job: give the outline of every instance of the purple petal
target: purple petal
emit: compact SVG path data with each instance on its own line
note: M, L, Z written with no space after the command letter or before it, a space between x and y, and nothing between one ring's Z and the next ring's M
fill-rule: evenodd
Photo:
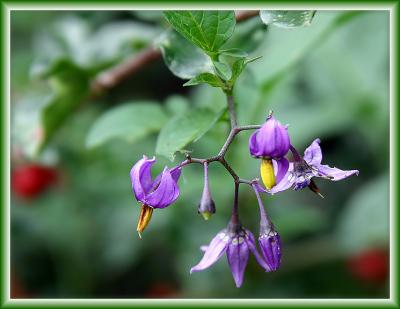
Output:
M182 169L181 167L175 167L171 169L170 170L171 175L173 179L176 183L177 183L180 177Z
M271 271L271 270L267 264L264 259L259 253L257 249L254 236L250 231L246 230L246 241L249 248L255 257L257 261L267 272Z
M286 174L289 168L289 161L285 158L283 157L278 160L272 160L276 162L276 168L274 163L274 166L276 179L276 183L279 183L283 178Z
M321 174L326 177L326 176L330 178L330 180L334 181L338 181L346 178L353 175L358 175L360 171L356 170L341 170L335 167L330 167L327 165L316 165L318 166L314 166L318 171ZM320 176L322 175L318 175L318 172L316 176L322 177Z
M168 206L174 202L178 198L179 194L179 188L177 184L173 178L169 170L165 168L161 175L161 179L158 186L156 187L154 191L147 195L145 200L146 204L155 208L164 208Z
M232 240L227 249L227 255L228 263L230 267L237 288L239 288L242 284L244 277L244 273L248 262L249 256L249 249L244 237L240 236L235 236Z
M272 271L276 271L279 267L281 263L281 243L279 234L272 232L274 233L260 235L259 240L259 244L263 255L265 260L269 267Z
M227 249L230 239L224 230L215 236L207 247L204 255L200 262L195 266L191 268L190 273L201 271L209 267L213 264L224 254Z
M304 154L304 159L308 164L312 166L314 165L318 165L321 163L322 159L322 152L319 144L321 139L317 138L311 144L305 151Z
M292 176L293 168L294 164L291 162L289 163L289 167L284 177L273 187L269 190L267 190L268 193L273 194L289 189L293 184L293 174Z
M254 156L260 157L264 157L277 158L282 157L288 152L290 145L290 139L287 131L287 127L283 125L272 116L262 125L262 127L251 135L249 142L249 147L250 153Z
M250 136L249 143L249 150L251 155L256 156L260 156L260 153L258 149L257 139L257 135L259 132L259 130L257 130Z
M138 201L143 201L146 195L151 189L153 185L153 181L151 175L151 167L156 161L154 157L150 160L144 155L142 159L137 162L131 169L130 174L132 184L132 188L134 192L135 196Z

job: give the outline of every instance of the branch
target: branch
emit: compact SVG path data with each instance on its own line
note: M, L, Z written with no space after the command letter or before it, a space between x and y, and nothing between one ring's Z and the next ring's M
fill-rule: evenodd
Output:
M145 49L137 55L128 58L121 63L100 73L92 83L91 88L92 96L96 96L114 87L127 78L133 75L149 64L153 63L162 58L161 51L151 46ZM236 11L236 21L239 23L258 15L258 11L252 11Z

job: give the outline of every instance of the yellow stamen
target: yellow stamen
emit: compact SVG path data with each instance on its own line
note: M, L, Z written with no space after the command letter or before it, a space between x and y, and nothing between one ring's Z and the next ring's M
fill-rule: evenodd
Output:
M142 238L141 235L141 234L145 229L149 223L152 216L153 210L153 208L143 204L141 210L137 226L137 231L140 238Z
M276 181L272 161L271 159L262 159L261 161L260 172L262 180L266 188L269 189L276 185Z

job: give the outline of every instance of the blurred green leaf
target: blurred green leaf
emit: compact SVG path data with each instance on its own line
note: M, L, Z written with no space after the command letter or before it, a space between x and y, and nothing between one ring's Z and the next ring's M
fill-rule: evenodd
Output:
M210 85L214 87L219 87L223 88L224 86L223 82L215 75L210 73L202 73L188 81L182 86L190 86L197 85L203 83L209 84Z
M189 79L194 77L201 73L209 72L213 73L213 67L211 59L199 48L192 44L179 34L172 30L168 30L159 37L156 44L161 50L165 64L166 64L173 74L183 79Z
M167 98L164 104L167 111L170 115L174 116L176 115L185 113L189 108L190 103L187 98L181 95L172 95Z
M270 81L280 76L290 72L290 68L296 63L306 56L327 39L339 28L349 22L363 12L351 11L353 12L319 12L315 17L312 27L296 28L288 32L284 29L278 28L269 29L268 35L262 48L264 57L257 65L253 67L256 75L260 77L264 88L268 88Z
M339 223L336 230L336 235L338 240L343 247L350 252L354 252L371 247L377 247L386 246L389 242L389 174L384 174L371 181L356 191L348 202L344 210L339 219ZM360 171L360 177L362 177L362 171Z
M234 11L164 11L164 16L173 27L187 39L198 46L211 55L215 54L219 49L232 35L235 27L236 21Z
M42 135L38 150L42 150L56 132L58 128L62 126L66 120L75 109L81 102L89 96L89 78L85 72L74 64L66 60L60 60L53 64L47 72L43 72L44 76L48 78L51 86L53 89L53 94L47 102L41 112L41 135Z
M285 28L294 28L298 27L309 26L314 16L316 11L310 11L312 10L306 11L276 11L260 10L260 17L264 24L269 25L274 25L278 27Z
M226 64L221 62L215 61L213 61L214 66L217 74L223 79L226 80L230 80L232 76L232 71L230 67Z
M174 154L178 151L183 150L185 146L192 142L195 142L199 139L216 123L223 113L224 109L216 113L209 109L203 108L195 108L182 115L177 116L171 119L162 129L157 139L156 152L157 154L162 155L172 160L174 159Z
M160 130L167 120L167 116L161 107L157 102L147 101L140 101L125 104L112 109L102 114L100 118L93 124L87 136L86 142L86 146L90 148L93 147L98 146L112 139L121 138L131 143L132 143L149 134Z

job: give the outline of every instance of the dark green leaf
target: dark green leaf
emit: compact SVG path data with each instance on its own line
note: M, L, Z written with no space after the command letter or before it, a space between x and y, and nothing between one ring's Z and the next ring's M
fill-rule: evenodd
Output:
M234 11L165 11L164 15L173 28L183 35L187 39L201 48L210 54L215 54L219 49L231 36L234 30L236 21Z
M216 61L213 62L215 69L216 73L223 79L226 80L230 80L232 76L232 71L230 67L227 64Z
M189 143L194 142L201 138L208 130L210 130L220 117L225 109L216 113L209 109L205 108L195 108L182 115L177 116L171 119L162 129L157 139L156 152L157 154L162 155L172 160L173 160L176 152L185 148Z
M120 138L132 143L150 133L156 132L162 128L166 121L167 117L159 104L149 101L142 101L138 102L134 102L122 105L112 109L102 114L102 116L94 123L89 132L86 141L86 146L90 148L100 145L112 139Z
M190 86L197 85L202 83L206 83L214 87L224 87L224 85L220 79L215 75L210 73L202 73L188 81L182 86Z
M188 41L175 31L171 30L167 31L158 39L157 44L160 48L163 56L164 61L173 74L183 79L189 79L194 77L201 73L208 72L213 72L213 67L211 59L199 48Z
M298 27L309 26L314 16L316 11L272 11L262 10L260 12L260 16L264 24L269 25L274 25L278 27L285 28L294 28Z

